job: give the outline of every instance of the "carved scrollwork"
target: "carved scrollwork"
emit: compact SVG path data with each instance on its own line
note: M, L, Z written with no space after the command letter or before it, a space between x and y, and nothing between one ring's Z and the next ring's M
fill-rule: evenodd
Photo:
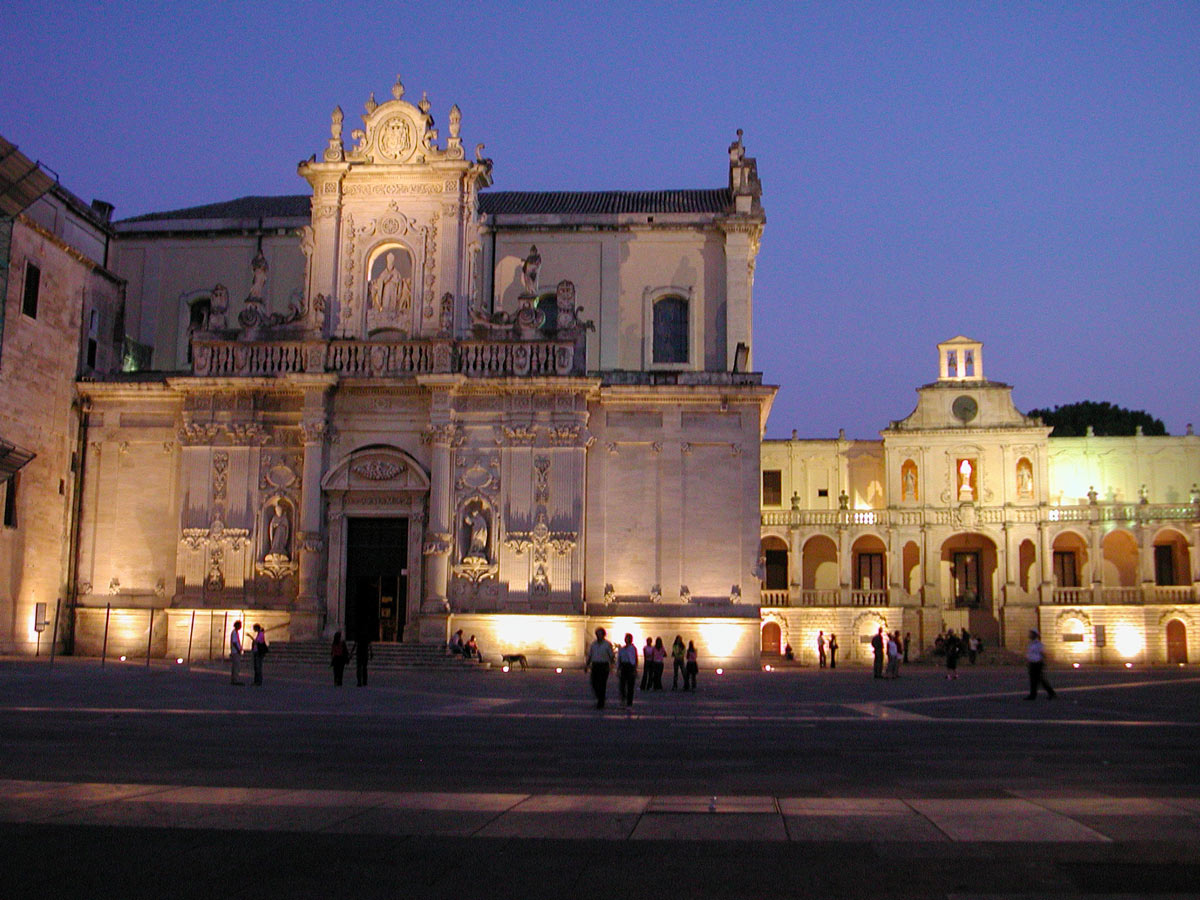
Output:
M371 459L351 466L351 472L372 481L386 481L395 479L404 469L400 464L385 460Z

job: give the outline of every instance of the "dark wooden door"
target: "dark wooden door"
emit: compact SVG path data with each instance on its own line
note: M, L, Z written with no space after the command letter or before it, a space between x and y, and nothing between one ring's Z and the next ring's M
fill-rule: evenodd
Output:
M407 518L349 518L347 539L346 632L348 639L357 640L364 636L381 641L399 641L403 639L407 594Z

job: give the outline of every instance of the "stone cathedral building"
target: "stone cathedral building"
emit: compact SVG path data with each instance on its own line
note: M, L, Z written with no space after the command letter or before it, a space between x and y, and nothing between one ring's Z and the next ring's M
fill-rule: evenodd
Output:
M113 267L127 281L126 332L151 356L143 371L80 384L87 409L74 640L76 652L98 653L107 620L109 649L219 655L232 617L261 622L276 641L325 638L337 630L392 641L440 642L461 627L491 653L521 652L540 664L576 662L593 627L690 636L710 663L757 664L759 649L760 442L774 391L753 371L752 292L755 258L765 222L756 167L739 138L729 146L726 185L707 190L571 193L493 192L492 161L464 147L459 108L450 108L442 138L425 99L411 104L399 79L385 103L371 98L347 142L341 109L334 110L325 147L298 168L312 192L304 197L251 198L119 222Z

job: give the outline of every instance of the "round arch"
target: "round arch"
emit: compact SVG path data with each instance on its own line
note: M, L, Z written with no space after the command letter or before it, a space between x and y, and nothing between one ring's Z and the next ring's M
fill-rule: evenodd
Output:
M802 547L802 573L801 588L806 591L837 591L839 584L837 544L827 535L813 535L806 540Z

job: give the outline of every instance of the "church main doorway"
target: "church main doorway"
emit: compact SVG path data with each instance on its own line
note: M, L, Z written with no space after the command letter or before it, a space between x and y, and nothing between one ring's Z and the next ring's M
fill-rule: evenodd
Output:
M346 616L346 635L354 641L364 634L377 641L394 642L403 640L407 594L408 522L406 518L352 517L347 519Z

